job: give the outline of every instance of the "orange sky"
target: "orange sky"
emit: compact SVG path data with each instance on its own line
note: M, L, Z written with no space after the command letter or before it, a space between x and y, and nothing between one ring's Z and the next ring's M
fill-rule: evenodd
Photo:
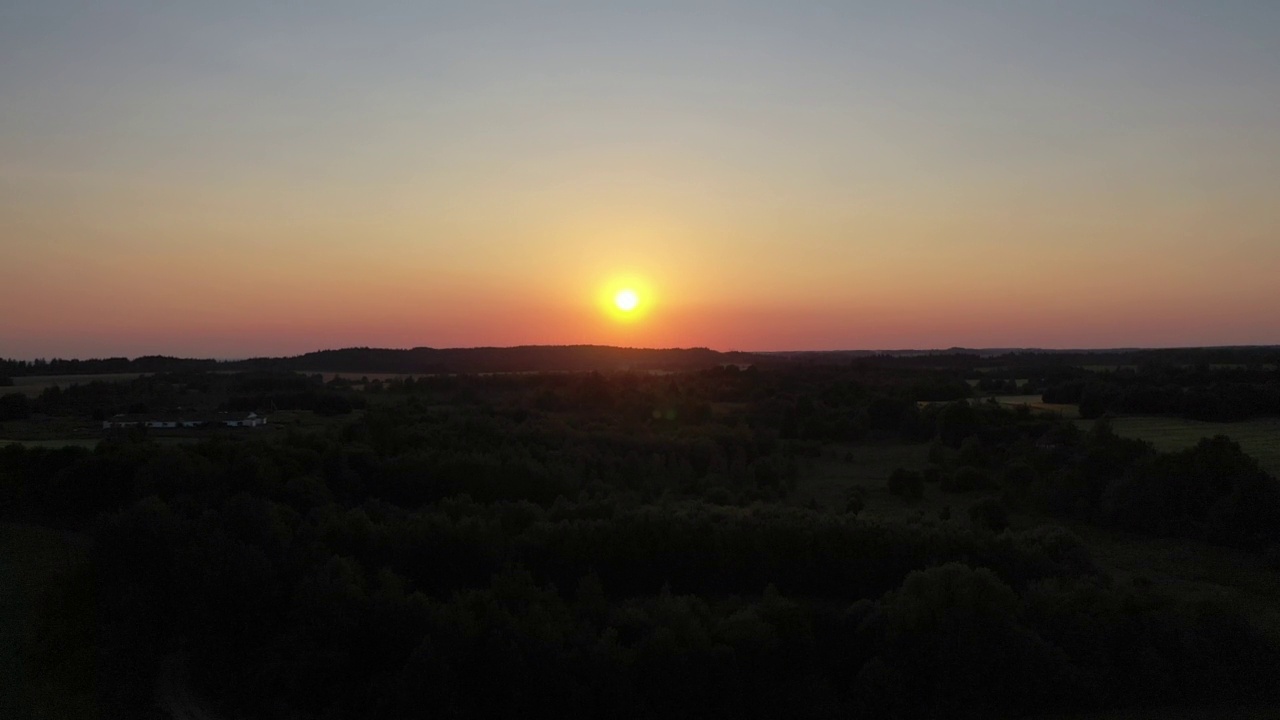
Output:
M654 3L644 13L552 2L540 11L386 2L354 15L323 5L302 16L235 1L215 8L156 8L131 0L107 7L18 2L0 25L0 357L168 354L241 358L358 345L399 347L587 343L753 350L991 346L1094 347L1280 343L1275 272L1280 266L1280 80L1275 5L1243 2L1221 8L1138 1L1122 10L1098 0L1066 9L970 2L923 14L890 2L830 6L745 3L730 17L678 3ZM644 318L622 324L600 309L600 293L626 277L646 285Z

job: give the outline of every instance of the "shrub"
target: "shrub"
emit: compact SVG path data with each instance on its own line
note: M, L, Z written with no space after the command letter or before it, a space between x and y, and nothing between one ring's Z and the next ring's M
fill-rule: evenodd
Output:
M954 473L944 476L941 482L941 489L947 492L963 493L987 487L989 483L987 476L981 471L975 468L966 466L957 469Z
M893 471L888 480L887 486L890 493L910 501L917 501L923 498L923 478L919 472L898 468Z
M974 526L988 530L994 533L1002 532L1009 527L1008 511L1002 502L996 498L990 497L979 500L970 507L969 512L970 519Z

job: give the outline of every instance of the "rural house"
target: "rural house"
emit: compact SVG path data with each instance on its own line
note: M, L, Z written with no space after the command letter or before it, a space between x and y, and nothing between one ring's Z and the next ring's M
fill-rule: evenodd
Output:
M253 412L245 413L179 414L119 414L103 421L103 429L118 429L140 427L163 429L197 428L223 426L228 427L258 427L266 424L266 417Z

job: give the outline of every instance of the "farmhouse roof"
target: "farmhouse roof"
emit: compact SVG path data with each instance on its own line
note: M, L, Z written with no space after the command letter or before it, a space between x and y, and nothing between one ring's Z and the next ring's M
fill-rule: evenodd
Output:
M219 413L141 413L119 414L112 416L108 421L115 422L215 422L242 421L260 417L256 412L221 412Z

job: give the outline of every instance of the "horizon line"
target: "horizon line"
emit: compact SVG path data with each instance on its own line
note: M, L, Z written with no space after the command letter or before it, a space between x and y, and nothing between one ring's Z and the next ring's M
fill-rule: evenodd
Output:
M1004 346L975 347L953 346L942 348L866 348L765 350L717 349L706 346L668 347L626 346L583 343L565 344L527 344L503 346L489 345L442 347L423 346L401 347L349 346L333 348L322 348L292 355L254 355L235 357L201 357L158 354L76 357L53 356L20 358L0 357L2 362L87 362L109 360L125 360L131 362L146 358L160 358L231 363L258 360L291 359L327 352L338 352L355 350L405 352L427 350L440 352L463 350L511 350L533 348L595 348L640 351L690 351L703 350L724 354L775 355L790 354L839 354L843 353L896 354L1014 353L1023 352L1054 353L1110 353L1164 350L1217 350L1280 349L1280 344L1267 343L1249 344L1088 347Z

